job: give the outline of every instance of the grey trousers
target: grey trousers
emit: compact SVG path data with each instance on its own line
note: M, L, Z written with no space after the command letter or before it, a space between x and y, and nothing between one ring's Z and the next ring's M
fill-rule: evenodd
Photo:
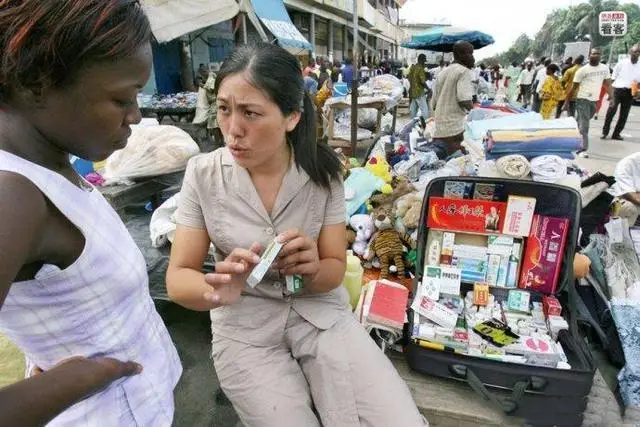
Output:
M429 426L418 410L408 388L391 363L351 314L347 314L328 330L319 330L291 309L281 344L275 347L260 347L213 335L212 356L221 387L231 402L245 427L356 427L365 426L378 427L397 426L408 427Z
M596 102L585 99L578 98L575 102L576 102L575 111L575 116L578 126L578 127L583 139L583 150L588 150L589 140L589 124L595 113L596 107Z

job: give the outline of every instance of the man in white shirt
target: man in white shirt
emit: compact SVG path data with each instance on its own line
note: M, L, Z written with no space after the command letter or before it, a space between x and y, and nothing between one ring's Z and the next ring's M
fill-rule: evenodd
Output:
M631 108L633 99L631 91L632 82L640 82L640 63L638 60L640 56L640 44L636 44L630 49L629 53L630 57L621 61L615 66L612 77L613 83L613 96L612 101L607 111L602 133L603 140L608 136L613 119L620 106L620 114L612 135L612 140L623 140L621 133L625 127L629 112Z
M589 124L594 115L602 86L606 85L610 97L612 97L612 91L609 67L600 63L601 53L600 49L591 49L589 60L589 64L582 67L576 72L573 81L573 85L568 94L566 99L571 99L574 93L577 93L575 112L578 127L583 138L583 148L577 152L580 157L588 157L587 153L589 142L588 136L589 128Z
M617 197L614 203L614 214L622 218L626 218L630 227L634 225L640 213L640 151L623 159L617 164L614 175L616 182L609 191L613 195Z
M531 100L531 92L532 86L534 79L536 73L532 62L527 62L525 69L523 69L518 79L519 84L521 89L523 108L527 108Z

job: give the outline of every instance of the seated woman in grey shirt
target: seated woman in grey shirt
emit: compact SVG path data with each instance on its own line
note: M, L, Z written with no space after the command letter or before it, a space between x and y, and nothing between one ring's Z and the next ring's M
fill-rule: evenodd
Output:
M407 426L425 426L406 385L349 311L347 292L341 285L345 270L345 206L341 165L328 145L315 142L315 114L312 100L305 91L298 60L282 48L269 44L238 47L223 64L216 80L219 124L227 146L193 158L187 168L177 215L177 227L167 278L168 293L175 302L194 310L209 310L212 323L212 357L220 383L245 426ZM275 265L254 289L245 283L263 248L276 238L285 245ZM205 275L200 270L212 242L215 249L216 273ZM284 276L294 274L304 276L304 289L295 293L288 292Z

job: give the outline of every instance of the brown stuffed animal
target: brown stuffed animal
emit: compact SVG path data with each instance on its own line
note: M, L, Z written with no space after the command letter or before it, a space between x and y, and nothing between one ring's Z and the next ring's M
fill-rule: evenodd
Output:
M396 202L396 209L395 213L397 217L402 219L402 223L406 229L416 229L419 225L423 199L422 195L418 192L414 192L401 197Z
M349 227L347 225L346 230L346 242L347 244L346 248L349 249L355 241L356 239L356 232Z
M391 194L376 194L369 199L372 207L375 209L382 206L391 206L396 200L405 195L416 191L413 185L409 182L407 178L402 176L393 177L392 184L393 190Z
M392 211L388 206L381 206L374 211L373 215L374 223L378 231L371 240L368 252L365 254L365 258L370 261L376 256L380 259L381 269L380 278L383 279L387 278L389 274L389 268L392 262L397 267L399 277L404 277L405 270L405 266L403 258L404 250L403 242L399 234L394 228L394 219Z

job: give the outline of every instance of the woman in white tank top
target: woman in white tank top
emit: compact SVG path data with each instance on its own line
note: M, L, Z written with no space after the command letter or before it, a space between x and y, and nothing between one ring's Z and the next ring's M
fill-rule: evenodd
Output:
M149 23L137 0L59 0L55 2L25 0L0 3L0 134L0 318L0 332L16 343L26 354L30 367L26 380L0 390L0 424L16 426L171 426L174 409L173 391L182 371L175 347L149 295L145 260L119 218L100 193L73 171L69 161L70 154L92 161L103 160L126 145L131 125L141 121L136 96L149 77L152 62Z

